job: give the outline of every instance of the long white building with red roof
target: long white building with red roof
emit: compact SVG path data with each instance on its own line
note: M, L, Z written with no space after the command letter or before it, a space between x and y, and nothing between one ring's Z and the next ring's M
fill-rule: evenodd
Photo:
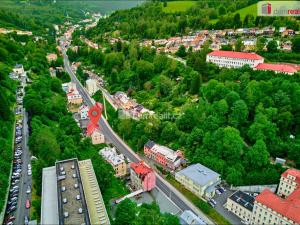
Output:
M255 199L252 215L251 224L283 224L285 225L300 224L300 171L295 169L289 169L281 175L280 183L278 188L277 195L272 192L268 189L266 189L258 195Z
M239 68L245 65L249 65L252 68L254 68L259 64L264 62L264 58L259 55L255 53L238 52L232 51L227 51L217 50L207 54L206 61L207 62L211 62L219 66L219 67L234 68Z
M239 68L245 65L249 65L252 69L257 70L273 71L276 73L283 73L287 74L292 75L300 70L299 65L289 64L264 63L264 58L261 56L255 53L228 51L217 50L207 54L206 58L206 62L210 62L215 64L219 67L232 68Z

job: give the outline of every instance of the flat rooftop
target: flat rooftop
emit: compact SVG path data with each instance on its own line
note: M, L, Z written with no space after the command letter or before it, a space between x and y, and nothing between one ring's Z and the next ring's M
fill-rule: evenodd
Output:
M250 211L252 211L254 204L254 197L251 196L244 192L237 190L239 191L234 192L229 198L233 201Z
M59 216L59 225L72 225L76 224L83 225L90 225L89 213L85 199L84 192L83 188L77 159L72 159L56 162L57 189L58 208Z
M193 182L201 186L204 186L220 177L220 174L219 174L212 170L198 163L187 167L187 168L180 170L182 171L177 172L177 174L182 175L192 180L193 180Z
M41 213L41 223L42 225L55 224L59 224L58 205L57 196L56 171L55 165L51 167L45 168L43 169L42 180L42 192Z
M78 162L81 175L81 178L84 190L87 206L89 210L89 213L91 224L96 225L96 224L103 225L108 225L111 223L110 222L101 193L92 164L91 160L89 159L90 160L86 160L80 161Z

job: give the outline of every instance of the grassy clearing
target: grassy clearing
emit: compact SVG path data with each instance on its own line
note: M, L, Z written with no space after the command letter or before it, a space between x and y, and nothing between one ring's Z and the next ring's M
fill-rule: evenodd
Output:
M239 13L242 21L243 21L247 14L248 15L253 15L255 18L257 15L257 4L255 4L257 3L253 4L244 8L238 10L231 14L233 15L237 13ZM220 19L213 19L209 21L210 23L215 24Z
M196 1L170 1L172 2L167 2L167 6L165 7L163 7L163 11L167 13L179 12L183 12L185 11L196 4L198 2Z
M199 198L191 192L190 191L186 189L171 176L167 176L167 180L178 190L187 198L197 207L204 213L213 220L216 224L229 225L231 224L221 215L207 203Z

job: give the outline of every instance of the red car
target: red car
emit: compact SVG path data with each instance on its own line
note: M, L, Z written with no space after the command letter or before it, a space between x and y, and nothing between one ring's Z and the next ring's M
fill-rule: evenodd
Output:
M28 199L27 198L25 206L28 210L29 209L31 204L30 205L30 200Z

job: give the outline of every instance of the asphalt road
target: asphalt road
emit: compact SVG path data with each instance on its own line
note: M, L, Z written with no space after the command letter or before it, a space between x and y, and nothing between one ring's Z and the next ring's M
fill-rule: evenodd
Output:
M213 224L213 222L178 191L160 176L156 174L157 178L156 183L157 188L170 198L182 211L187 210L191 210L202 218L208 224ZM102 116L99 123L101 129L104 134L106 139L110 142L121 152L128 158L133 162L137 162L141 160L138 155L133 152L128 145L122 141L118 135L113 131L107 121ZM82 96L85 102L91 107L94 103L94 102L90 97L87 92L77 78L70 66L70 64L64 48L62 46L63 53L65 70L67 71L71 78L72 82L76 82L78 91Z
M22 169L22 176L19 183L19 197L17 209L15 212L15 215L16 219L14 223L20 225L24 224L24 218L30 214L29 209L26 209L25 205L27 199L31 199L31 194L32 193L28 194L26 192L28 185L32 186L32 181L31 176L28 176L27 172L28 164L30 161L30 155L28 147L28 116L24 108L23 111L23 125L22 136L23 134L22 147L23 151L22 158L23 162Z

